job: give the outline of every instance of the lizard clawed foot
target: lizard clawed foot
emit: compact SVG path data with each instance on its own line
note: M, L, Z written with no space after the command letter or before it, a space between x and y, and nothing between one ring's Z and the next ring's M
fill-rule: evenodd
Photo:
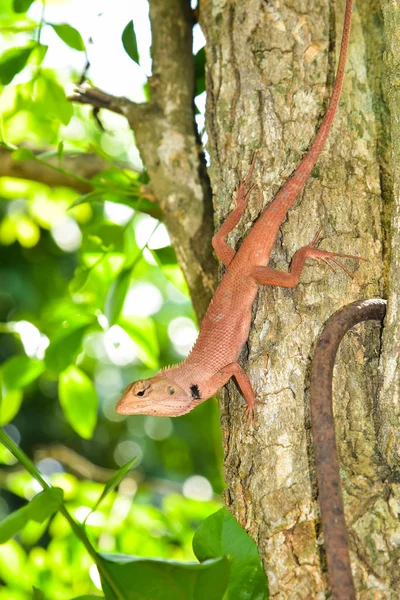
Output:
M250 184L251 180L254 170L257 156L257 152L254 152L251 165L247 174L244 178L239 174L239 183L236 187L236 196L235 200L236 204L236 207L241 206L245 206L249 197L251 193L257 186L256 184Z
M243 177L239 171L237 173L240 183L245 185L247 187L251 180L254 170L257 156L257 152L256 150L253 154L252 161L249 169L246 175Z
M339 267L351 278L353 277L349 270L341 262L337 260L337 257L342 258L346 258L367 261L367 259L359 256L353 255L349 255L340 253L336 253L318 249L316 245L323 229L321 227L317 232L313 239L310 243L306 248L306 254L307 258L311 258L316 260L320 263L326 264L332 271L336 273L337 271L331 263L333 263Z
M249 425L254 425L255 417L255 408L257 404L262 405L264 404L264 402L256 400L251 404L245 403L241 408L245 410L244 417L245 422L247 427L251 426Z

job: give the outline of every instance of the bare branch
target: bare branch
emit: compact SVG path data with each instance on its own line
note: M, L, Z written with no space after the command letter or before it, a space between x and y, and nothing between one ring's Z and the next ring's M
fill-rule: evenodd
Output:
M194 79L194 64L192 52L192 28L194 24L194 15L187 0L150 0L150 16L152 31L152 43L153 71L150 83L153 98L159 105L164 105L166 101L172 102L177 106L189 111L191 119L193 115Z
M84 193L91 190L92 186L89 184L54 170L41 163L33 160L17 161L13 161L11 154L13 152L4 147L0 147L0 177L12 177L36 181L52 187L66 187L74 189ZM108 163L95 154L80 153L63 155L63 168L68 171L83 179L90 179L110 166ZM46 162L58 167L57 157L46 158ZM42 153L38 151L37 154Z
M146 109L146 104L137 104L124 97L120 97L114 96L96 88L93 88L86 85L82 85L75 88L73 93L68 98L70 101L83 104L87 104L99 109L104 108L118 114L120 114L126 117L139 118L141 112Z

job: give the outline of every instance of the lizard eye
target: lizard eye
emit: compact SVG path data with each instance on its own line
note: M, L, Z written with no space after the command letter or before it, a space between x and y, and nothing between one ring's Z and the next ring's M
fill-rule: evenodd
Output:
M139 391L138 391L136 395L141 397L144 396L145 391L143 390Z
M168 386L167 390L168 394L173 395L175 392L174 388L172 386Z

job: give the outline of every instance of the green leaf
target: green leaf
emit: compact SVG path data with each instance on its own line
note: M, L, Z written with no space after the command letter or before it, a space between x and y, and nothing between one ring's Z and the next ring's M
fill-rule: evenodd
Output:
M107 201L128 206L136 210L150 215L159 219L162 217L160 207L156 202L152 202L147 199L140 196L134 196L117 193L112 193L105 189L99 189L87 193L77 198L69 207L70 208L89 202L103 202Z
M41 65L47 53L48 47L47 45L38 44L34 50L34 62L37 66Z
M160 219L162 215L159 204L148 200L139 195L137 196L132 196L115 193L111 193L107 192L107 197L104 197L104 201L105 200L119 204L123 204L143 213L149 214L155 218Z
M64 371L60 374L59 385L59 399L66 418L72 427L82 438L87 439L91 438L96 425L98 400L96 391L93 383L85 373L77 367L71 365Z
M23 398L23 394L22 390L18 389L14 390L3 390L2 395L0 406L0 425L2 426L10 422L16 415L19 411Z
M18 13L22 13L27 11L30 7L34 0L13 0L13 8L14 12Z
M45 369L45 365L43 361L33 359L20 355L11 358L4 363L1 368L2 379L1 388L0 417L0 425L4 425L12 420L19 411L23 398L22 388L28 385L43 373Z
M60 331L56 337L52 339L50 345L46 351L45 361L48 368L57 373L64 370L69 365L74 362L77 355L81 348L82 340L84 335L88 328L92 324L92 320L88 320L83 324Z
M124 265L126 267L135 265L138 259L138 252L141 252L141 249L139 249L136 241L135 232L133 225L132 226L133 217L131 217L131 224L127 223L124 227L124 235L123 233L124 241L123 252L126 258Z
M85 51L85 45L82 38L81 34L73 27L65 23L61 24L57 24L47 23L51 26L62 41L72 48L79 51Z
M50 488L36 495L27 505L4 518L0 523L0 544L4 543L10 539L20 531L29 520L32 520L41 523L53 515L59 508L63 499L63 491L59 488Z
M32 588L33 592L33 600L45 600L45 597L43 592L39 589L35 587Z
M249 535L245 532L236 520L227 509L223 508L204 520L197 530L193 540L193 549L198 560L202 562L221 555L229 556L232 561L231 574L228 589L227 600L268 600L268 586L262 563L256 545Z
M102 195L103 197L104 192L93 191L85 194L77 198L68 208L70 209L82 204L93 201L98 200L96 201L102 200Z
M33 44L22 47L15 47L5 51L0 57L0 85L8 85L18 73L23 70L34 48Z
M138 174L125 170L115 167L110 167L96 174L92 179L93 183L98 184L116 184L120 187L126 188L129 192L132 188L132 183L137 184Z
M154 321L151 318L135 317L131 321L126 318L120 320L119 325L125 330L135 343L139 359L147 366L152 369L155 369L159 367L158 358L159 360L160 349Z
M122 270L118 275L111 285L107 293L105 300L104 313L106 316L110 325L114 324L118 319L122 309L129 286L132 272L132 267L130 267Z
M60 141L57 148L57 156L59 165L61 164L64 152L64 142L62 141Z
M78 266L75 271L73 279L69 283L68 287L70 294L74 294L79 292L83 288L86 283L91 271L91 269L85 266Z
M131 19L126 26L122 34L122 40L123 46L125 50L131 59L139 65L139 57L136 38L133 21Z
M197 53L194 60L195 64L195 96L197 96L204 92L206 88L205 85L205 68L206 60L205 47L202 47Z
M158 559L146 559L116 554L101 554L103 565L117 582L125 600L169 600L173 599L186 600L222 600L229 578L230 562L224 557L210 560L201 564L193 563L183 563ZM114 598L112 592L102 577L102 587L107 599Z
M104 596L90 595L82 595L84 596L80 596L73 599L71 600L99 600L103 599L105 600L105 598Z
M177 265L177 259L176 254L172 246L167 246L162 248L154 250L150 250L153 256L159 266L173 265Z
M33 359L23 355L15 356L6 361L2 366L3 376L3 382L7 389L20 389L30 384L44 372L45 368L44 361Z
M18 161L31 160L35 160L36 158L35 154L30 150L26 148L18 148L18 149L14 151L11 155L13 160Z
M145 98L146 102L150 102L151 98L151 90L149 82L147 81L143 86L143 91Z
M90 512L94 512L107 495L115 489L132 467L138 457L134 457L119 469L113 475L106 484L100 496ZM85 520L86 522L87 516Z
M57 120L67 126L73 114L73 108L72 103L67 100L63 87L54 80L49 77L41 76L36 80L36 88L37 98L46 107L46 114L48 118Z

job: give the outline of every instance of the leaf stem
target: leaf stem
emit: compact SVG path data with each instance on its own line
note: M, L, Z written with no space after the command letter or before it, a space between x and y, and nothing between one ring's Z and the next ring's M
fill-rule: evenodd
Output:
M48 162L41 159L37 156L35 156L33 160L34 160L43 165L48 167L53 170L58 172L64 175L66 175L82 183L88 184L88 185L92 186L94 185L92 181L83 177L81 177L60 167L53 165Z
M86 535L82 526L73 519L63 503L59 510L68 522L74 534L78 537L85 547L88 553L96 564L101 575L112 591L117 600L125 600L119 586L105 566L101 557L97 552ZM0 428L0 440L4 445L37 481L39 482L43 489L50 489L52 486L44 480L40 472L34 464L28 457L13 441L5 432L4 430Z
M38 28L37 41L38 46L40 44L41 34L45 18L45 12L46 4L46 0L42 0L42 5L41 16Z

